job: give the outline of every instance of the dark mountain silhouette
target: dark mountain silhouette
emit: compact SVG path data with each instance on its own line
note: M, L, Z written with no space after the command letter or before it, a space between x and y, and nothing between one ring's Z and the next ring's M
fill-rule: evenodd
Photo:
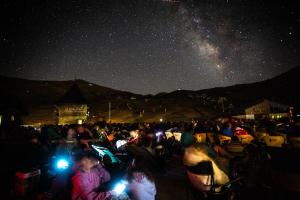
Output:
M267 99L289 105L293 106L297 109L300 109L300 97L299 88L300 66L273 78L260 82L208 89L195 91L183 90L179 90L168 93L163 92L156 95L141 95L117 90L87 82L83 80L67 81L35 81L23 79L0 76L0 80L1 98L11 99L13 98L17 99L24 105L31 108L33 107L50 106L66 100L68 102L73 101L88 102L92 115L106 115L108 108L108 102L111 102L112 108L112 116L122 121L134 121L139 120L156 121L161 118L168 120L182 120L194 118L201 118L214 117L223 113L220 107L220 101L223 101L226 109L226 113L230 112L232 114L242 113L244 108L260 99Z
M27 104L49 105L59 101L69 90L70 93L70 87L76 83L76 87L80 90L81 95L88 101L92 102L101 99L105 99L114 97L120 95L126 97L135 96L139 96L141 95L136 95L129 92L125 92L101 86L87 82L83 80L63 81L39 81L8 77L0 76L0 87L3 96L13 96L17 97ZM74 87L71 91L73 93L74 91Z
M83 95L80 89L76 83L75 81L70 88L64 95L63 97L58 100L57 104L71 104L69 103L78 104L88 104L88 102L84 96Z
M264 81L253 83L247 84L243 84L222 88L216 88L207 90L197 91L200 92L207 92L210 94L217 94L220 96L228 96L233 104L239 104L244 106L257 100L265 98L287 104L288 105L295 106L299 108L300 104L300 97L299 88L300 66L292 69L280 75L270 79Z

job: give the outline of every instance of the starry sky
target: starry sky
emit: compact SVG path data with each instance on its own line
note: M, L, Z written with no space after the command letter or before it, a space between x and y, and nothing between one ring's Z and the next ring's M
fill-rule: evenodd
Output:
M52 0L2 0L0 4L1 25L0 40L0 75L25 78L37 80L64 80L83 79L100 85L141 94L155 94L161 92L168 92L180 89L191 90L197 90L222 86L260 81L273 77L294 67L300 65L300 18L296 4L291 1L231 0L201 0L196 1L188 0L184 1L176 0L74 0L70 1Z

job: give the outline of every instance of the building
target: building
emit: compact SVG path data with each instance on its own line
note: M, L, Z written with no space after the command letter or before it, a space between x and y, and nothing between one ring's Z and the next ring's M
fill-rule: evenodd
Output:
M273 119L279 119L285 117L290 117L290 106L282 104L265 99L264 99L253 105L245 109L245 116L248 116L249 119L251 115L252 116L251 118L255 119L259 118L263 118L265 117Z
M78 86L75 81L67 92L64 95L56 104L58 116L58 123L59 125L70 124L80 124L86 121L88 114L88 105L87 101L82 94Z
M0 126L4 126L12 123L21 124L22 118L22 116L27 115L27 110L21 102L15 97L1 97L0 100Z

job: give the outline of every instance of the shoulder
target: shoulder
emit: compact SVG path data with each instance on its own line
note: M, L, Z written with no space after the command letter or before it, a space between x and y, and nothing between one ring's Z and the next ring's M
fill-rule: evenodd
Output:
M77 171L73 177L73 179L72 177L73 182L82 182L84 179L84 173L80 171Z
M95 170L101 173L105 173L108 171L100 164L96 164L98 165L94 166L94 170Z
M110 175L108 171L100 164L96 165L98 166L95 166L94 170L96 170L99 176L101 176L105 178L105 180L109 180L110 179Z

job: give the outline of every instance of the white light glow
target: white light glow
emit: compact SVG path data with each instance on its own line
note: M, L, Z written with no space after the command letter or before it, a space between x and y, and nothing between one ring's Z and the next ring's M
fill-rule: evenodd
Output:
M66 160L62 159L60 159L57 163L57 168L60 169L64 169L68 168L69 164Z

